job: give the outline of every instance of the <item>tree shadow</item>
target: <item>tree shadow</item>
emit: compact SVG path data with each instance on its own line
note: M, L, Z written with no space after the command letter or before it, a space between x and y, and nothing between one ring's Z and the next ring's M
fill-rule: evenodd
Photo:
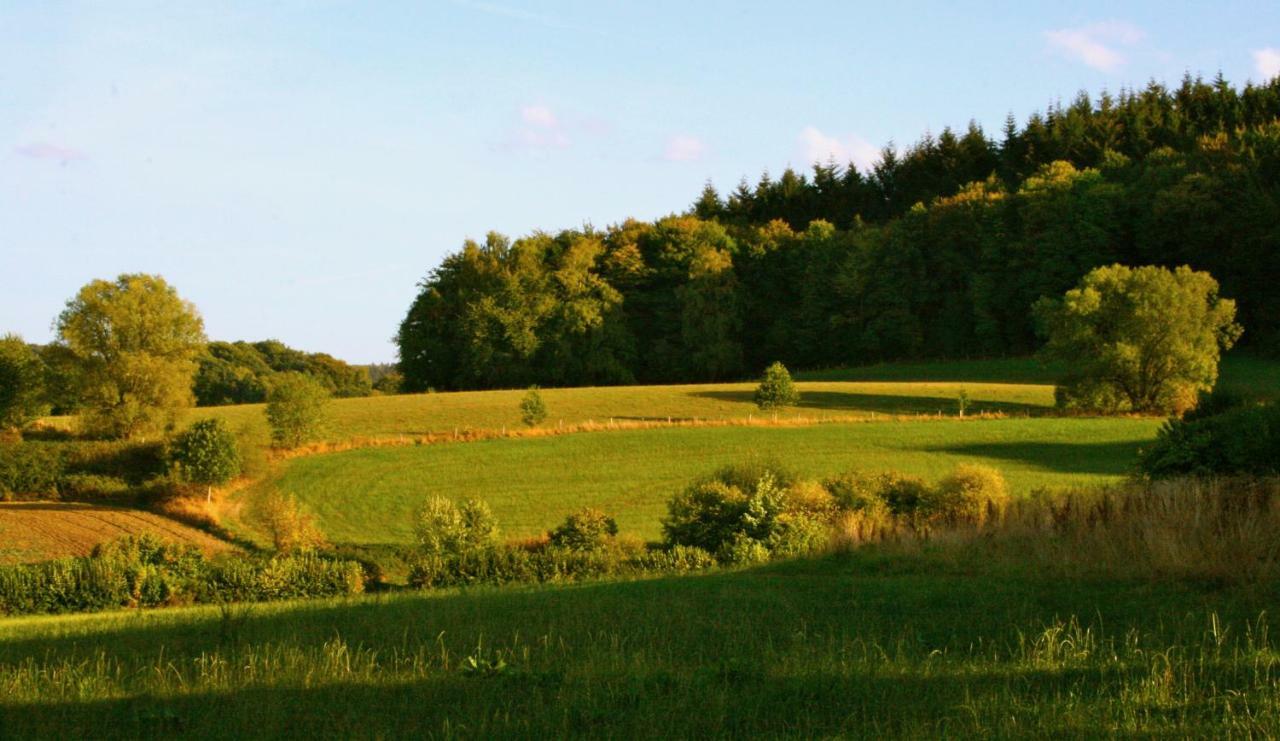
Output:
M455 670L409 681L341 682L311 686L256 686L224 692L202 692L165 697L147 693L116 699L0 706L0 735L8 738L63 737L126 738L187 736L202 738L287 737L422 737L440 735L546 737L612 736L641 738L859 735L872 727L878 735L912 735L941 726L990 733L1016 714L1017 726L1048 732L1104 732L1082 724L1090 714L1066 714L1045 700L1070 696L1076 704L1115 702L1119 689L1148 675L1146 665L1100 670L1087 668L912 674L868 670L778 676L757 656L727 656L696 662L661 662L620 671L602 664L541 670L514 668L494 675L466 675Z
M1145 441L1112 441L1108 442L1026 442L962 443L932 446L923 449L929 452L947 453L961 456L1027 464L1041 470L1069 474L1101 474L1122 475L1132 472L1136 464L1138 453Z
M940 396L905 396L834 391L803 391L798 409L840 412L872 412L889 415L941 414L945 416L958 416L958 403L956 398ZM1050 411L1047 407L1017 402L989 401L970 401L967 410L967 414L977 414L982 412L1026 415L1043 414ZM754 403L754 393L749 390L707 390L691 392L691 396L712 400L748 404Z

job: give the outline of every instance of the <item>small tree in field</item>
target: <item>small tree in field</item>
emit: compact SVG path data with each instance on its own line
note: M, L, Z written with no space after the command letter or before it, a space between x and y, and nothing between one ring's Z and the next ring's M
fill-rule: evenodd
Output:
M1235 322L1235 302L1218 297L1218 283L1207 273L1180 266L1175 271L1153 266L1134 268L1116 265L1094 269L1060 299L1042 298L1033 308L1047 343L1041 354L1047 358L1068 363L1073 370L1056 391L1059 406L1102 411L1131 410L1141 412L1182 413L1194 407L1199 392L1210 390L1216 382L1221 351L1231 348L1243 330Z
M0 337L0 432L9 429L20 429L48 409L43 404L44 376L44 365L38 354L18 336L10 334Z
M204 419L194 423L183 433L176 438L171 449L171 457L177 465L182 478L189 482L206 486L207 499L211 500L212 486L225 484L241 471L241 461L236 438L220 419Z
M531 386L520 402L520 409L523 422L530 427L535 427L547 418L547 410L537 386Z
M308 375L293 372L283 374L275 381L268 395L266 414L271 430L273 442L277 445L287 447L296 447L317 434L329 399L329 391L319 382Z
M795 387L789 372L781 362L774 362L765 371L760 383L755 391L754 400L758 407L763 410L772 410L796 405L800 399L800 395Z

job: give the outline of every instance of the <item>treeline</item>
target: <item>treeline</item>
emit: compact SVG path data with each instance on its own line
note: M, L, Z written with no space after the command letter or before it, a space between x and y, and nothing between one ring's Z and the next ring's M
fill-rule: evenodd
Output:
M397 335L406 390L704 380L740 377L778 359L793 367L838 366L905 358L954 358L1028 353L1039 344L1029 307L1040 297L1059 295L1093 267L1113 263L1193 266L1218 278L1224 295L1236 299L1247 345L1273 352L1280 344L1280 296L1269 283L1280 271L1280 79L1238 90L1219 78L1211 82L1188 78L1174 91L1158 85L1093 100L1086 95L1031 117L1021 129L1011 118L998 144L972 123L962 136L947 130L900 152L889 146L871 173L829 164L814 166L812 177L789 170L776 180L765 174L754 188L744 183L724 199L709 185L687 214L611 227L535 234L513 241L493 233L482 243L469 241L427 276Z
M278 374L292 372L302 373L318 380L333 396L341 398L368 396L374 391L370 373L364 366L354 366L324 353L309 353L290 348L275 339L251 343L242 341L232 342L215 341L208 343L205 353L199 358L193 388L197 404L203 406L264 402L272 383Z

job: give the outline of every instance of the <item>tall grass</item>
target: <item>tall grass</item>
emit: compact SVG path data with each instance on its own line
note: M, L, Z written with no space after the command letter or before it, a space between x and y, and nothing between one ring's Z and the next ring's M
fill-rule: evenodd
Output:
M875 545L890 553L931 551L970 564L1003 569L1033 568L1043 573L1141 578L1198 579L1226 583L1274 583L1280 580L1280 479L1187 479L1123 484L1057 492L1040 492L1028 498L1011 500L1002 510L943 529L921 530L884 512L851 513L837 525L836 544L843 549Z

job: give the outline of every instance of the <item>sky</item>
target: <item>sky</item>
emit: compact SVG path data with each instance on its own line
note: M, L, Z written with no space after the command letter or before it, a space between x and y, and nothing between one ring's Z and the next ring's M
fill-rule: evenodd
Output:
M1021 120L1057 100L1158 81L1176 84L1186 72L1211 77L1220 71L1236 85L1280 75L1280 2L982 3L977 10L949 2L641 2L484 0L213 2L79 2L0 0L0 331L47 343L56 314L84 283L129 272L159 273L199 308L211 340L274 339L358 363L395 361L393 335L425 275L467 238L650 219L686 209L708 179L726 193L741 179L834 158L868 167L884 143L910 144L926 132L976 121L995 137L1009 112Z

